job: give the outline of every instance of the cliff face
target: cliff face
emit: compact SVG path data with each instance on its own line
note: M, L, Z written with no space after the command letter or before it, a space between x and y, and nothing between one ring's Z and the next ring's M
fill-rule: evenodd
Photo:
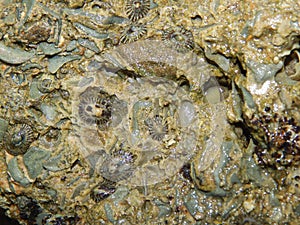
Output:
M198 1L152 0L84 1L62 0L49 1L43 0L5 0L0 3L0 208L21 224L297 224L300 213L299 197L300 105L300 6L298 1L248 1L216 0Z

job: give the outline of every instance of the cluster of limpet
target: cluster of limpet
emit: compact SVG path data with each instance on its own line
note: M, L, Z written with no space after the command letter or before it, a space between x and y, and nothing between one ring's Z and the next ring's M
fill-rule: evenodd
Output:
M127 0L125 8L126 13L130 20L135 21L136 21L146 16L150 9L150 0Z
M81 121L88 125L96 125L101 130L103 130L110 126L111 122L112 112L112 106L114 101L116 97L114 95L110 95L106 92L97 87L89 87L79 96L80 102L78 108L78 114Z
M8 127L8 129L4 136L3 140L6 151L10 154L15 156L18 155L25 154L27 151L31 144L35 139L33 130L31 126L25 123L19 123L21 124L16 124Z

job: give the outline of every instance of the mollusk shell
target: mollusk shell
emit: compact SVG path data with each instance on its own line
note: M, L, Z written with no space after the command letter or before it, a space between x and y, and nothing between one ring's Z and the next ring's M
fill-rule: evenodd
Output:
M146 16L148 12L150 9L150 1L148 0L128 0L125 7L126 14L127 14L130 20L135 21L136 21Z
M6 147L6 151L10 154L12 155L16 155L25 154L27 151L29 147L34 140L34 135L33 130L30 125L23 123L25 124L17 124L9 128L4 137L4 142Z

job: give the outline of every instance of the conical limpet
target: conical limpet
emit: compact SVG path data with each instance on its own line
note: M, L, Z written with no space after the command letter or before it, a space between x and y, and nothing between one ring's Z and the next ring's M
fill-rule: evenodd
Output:
M167 45L168 46L172 48L173 46L179 52L185 53L186 52L193 49L195 46L193 35L191 31L187 30L181 26L179 27L171 28L164 31L164 33L162 37L163 40Z
M146 28L143 24L138 23L136 24L132 24L127 27L126 27L121 36L120 41L122 43L130 43L135 41L139 39L147 33L147 29Z
M104 180L104 181L91 190L90 197L97 203L107 198L116 191L115 183L107 180Z
M156 114L153 118L149 118L145 120L145 124L148 128L149 133L152 139L159 141L163 140L164 136L167 134L168 130L168 126L166 122L161 116L157 115Z
M125 180L130 177L133 173L135 169L134 162L136 158L132 153L122 149L122 146L121 149L116 150L111 154L113 155L107 155L106 159L105 159L100 168L100 172L102 176L106 179L114 182L118 182L122 180Z
M135 21L136 21L146 16L150 9L150 1L148 0L128 0L126 4L125 9L126 13L130 20Z
M99 90L99 88L94 88L90 87L85 90L80 96L80 102L78 108L78 113L80 120L88 125L97 125L100 130L103 130L109 126L111 122L112 112L112 105L114 100L114 96L111 96L107 93L103 91Z
M17 124L13 126L10 127L6 133L3 140L5 145L6 150L9 154L13 155L17 155L24 154L26 153L29 147L34 140L34 135L32 127L29 125L24 123L22 124Z

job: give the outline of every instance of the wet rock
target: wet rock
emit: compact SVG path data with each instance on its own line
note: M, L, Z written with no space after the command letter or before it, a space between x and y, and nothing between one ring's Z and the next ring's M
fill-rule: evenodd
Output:
M37 216L42 212L42 208L38 205L37 201L31 198L29 198L25 196L20 196L15 200L17 200L17 204L20 212L20 218L26 220L28 223L33 224L35 223L36 219Z
M7 46L0 42L0 60L10 64L20 64L29 60L34 57L34 53L32 52L25 51L18 48L14 48Z
M284 63L280 62L277 64L267 64L259 63L255 61L251 60L250 59L247 63L248 68L251 70L255 79L258 83L262 83L267 80L273 78L278 71L282 68L283 64Z
M47 41L50 36L51 28L50 30L49 24L45 23L39 23L35 24L30 27L23 33L22 38L31 43L38 43L43 41Z
M68 4L70 8L79 8L83 6L85 2L85 0L66 0L66 1Z
M41 173L43 169L43 164L50 156L50 152L47 151L36 147L33 147L29 149L29 150L24 156L24 164L25 164L29 174L30 178L34 179L38 177Z
M52 73L52 74L57 72L63 65L67 63L76 60L78 60L82 57L78 56L71 55L67 56L54 56L54 57L49 59L49 63L48 68L49 72Z

